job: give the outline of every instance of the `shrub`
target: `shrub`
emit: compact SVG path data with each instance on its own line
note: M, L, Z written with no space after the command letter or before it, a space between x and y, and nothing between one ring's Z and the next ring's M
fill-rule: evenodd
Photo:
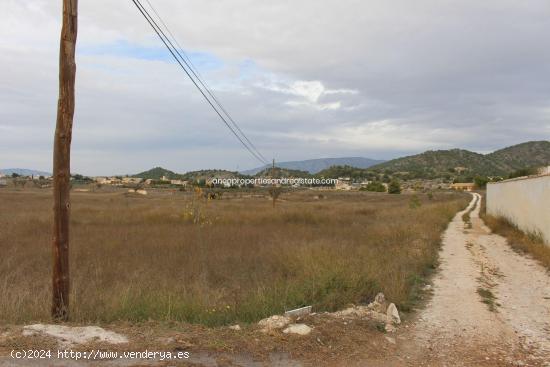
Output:
M530 168L525 168L517 170L511 173L508 178L514 178L526 176L533 175L537 173L537 169L532 167L528 167Z
M412 196L409 201L409 206L411 209L415 209L420 207L422 204L420 199L418 195L416 195L416 194Z
M378 181L372 181L366 186L366 190L368 191L377 192L386 192L386 188L384 184Z
M487 177L483 176L478 176L474 178L474 183L476 184L477 188L484 189L485 189L489 180Z
M389 183L388 188L388 193L391 194L400 194L401 192L401 187L400 182L396 180L393 180Z

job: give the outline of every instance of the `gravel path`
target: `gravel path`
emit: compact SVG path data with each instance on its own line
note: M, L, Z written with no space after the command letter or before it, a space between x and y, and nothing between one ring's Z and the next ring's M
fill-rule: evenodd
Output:
M550 366L550 277L547 271L533 259L516 253L506 243L506 239L491 232L479 217L481 196L473 193L473 200L466 210L457 214L444 234L442 250L440 254L440 268L433 285L433 296L412 328L410 337L423 352L416 354L415 362L430 365L472 365L473 361L485 365ZM462 215L470 211L470 224L464 222Z

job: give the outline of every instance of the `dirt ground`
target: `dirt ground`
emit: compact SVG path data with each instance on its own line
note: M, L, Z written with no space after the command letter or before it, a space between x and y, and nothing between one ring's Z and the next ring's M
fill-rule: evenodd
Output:
M440 257L441 265L433 284L433 295L425 309L420 312L411 329L403 334L402 350L416 351L409 365L460 366L550 366L550 278L546 270L534 260L512 251L503 237L491 233L479 217L481 195L475 194L471 204L470 225L463 222L462 213L458 213L445 233Z
M0 326L0 366L143 366L147 365L164 366L550 366L550 277L544 268L532 259L511 250L504 238L491 233L479 218L480 196L474 193L474 198L466 210L457 214L444 234L439 269L431 285L425 287L426 302L421 309L405 316L397 331L391 333L383 332L380 324L370 320L346 320L323 314L311 315L299 321L312 327L313 331L307 336L289 335L276 331L263 333L254 325L243 325L240 331L225 327L215 328L176 323L160 325L152 322L137 325L125 324L113 324L104 327L128 337L130 344L108 345L95 342L84 345L71 346L73 350L86 351L98 349L116 351L130 350L169 351L188 351L191 358L177 361L133 360L129 359L80 361L57 359L14 359L10 357L11 350L38 349L59 349L57 341L40 335L22 336L22 326ZM465 223L462 215L469 211L469 223Z

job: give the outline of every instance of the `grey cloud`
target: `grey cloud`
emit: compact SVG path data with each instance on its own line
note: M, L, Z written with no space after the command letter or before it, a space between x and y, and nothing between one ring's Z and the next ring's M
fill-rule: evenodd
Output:
M546 47L550 33L550 4L546 1L476 0L316 1L312 0L261 2L251 0L203 1L151 0L186 48L214 55L225 62L221 69L202 72L229 110L264 154L282 160L351 155L385 158L429 149L459 147L485 151L531 139L548 139L550 131L550 50ZM152 165L165 165L180 171L201 167L246 168L257 165L232 137L173 63L162 60L144 60L116 55L79 54L78 63L73 170L93 174L145 169ZM0 26L0 166L26 165L31 168L48 169L57 95L57 54L60 13L59 3L46 0L4 0L0 5L5 20ZM80 3L79 48L122 41L148 48L160 45L129 0L121 2L99 0ZM250 59L257 67L246 77L239 73L239 65ZM32 144L36 157L35 165L25 144Z

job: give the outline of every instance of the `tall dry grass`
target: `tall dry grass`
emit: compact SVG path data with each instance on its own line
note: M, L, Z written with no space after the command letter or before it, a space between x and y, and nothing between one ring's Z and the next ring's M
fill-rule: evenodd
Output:
M146 197L130 197L121 192L107 193L73 193L71 236L71 315L75 322L111 322L117 320L175 320L217 325L238 321L249 322L303 305L313 305L316 310L334 310L347 304L369 301L379 290L404 310L414 301L416 286L436 264L441 234L454 214L466 206L469 196L452 193L436 194L433 199L420 195L420 206L410 207L410 196L358 192L348 193L331 192L316 200L317 192L307 190L283 194L274 209L268 194L226 193L221 200L198 201L192 193L155 192ZM11 191L0 191L0 321L14 323L49 320L51 259L51 193L37 190Z

